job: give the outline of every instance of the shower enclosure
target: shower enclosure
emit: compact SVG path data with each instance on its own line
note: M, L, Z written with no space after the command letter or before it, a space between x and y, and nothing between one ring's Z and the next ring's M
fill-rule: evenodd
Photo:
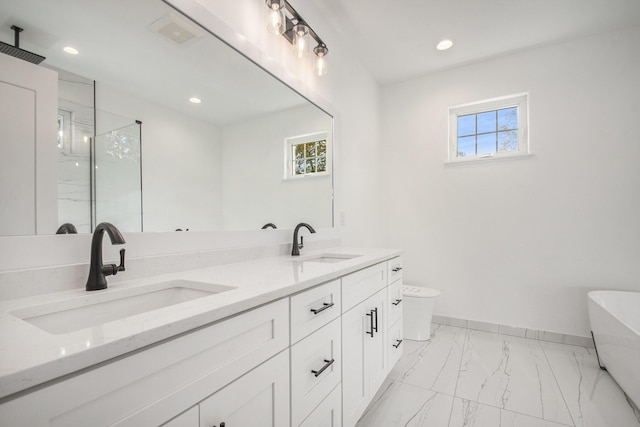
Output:
M75 225L79 233L89 233L101 222L112 222L122 231L142 231L141 137L142 133L142 122L95 108L94 81L57 69L59 76L58 123L58 224L71 223Z
M92 152L92 219L93 227L102 222L110 222L116 224L121 231L142 231L143 226L142 219L141 150L142 123L134 120L134 123L113 129L96 136Z

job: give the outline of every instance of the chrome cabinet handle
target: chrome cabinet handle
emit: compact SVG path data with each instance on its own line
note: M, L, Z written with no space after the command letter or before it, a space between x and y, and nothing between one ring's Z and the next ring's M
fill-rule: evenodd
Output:
M334 304L333 302L331 303L323 303L323 307L322 307L318 309L310 309L311 312L316 315L325 310L335 305Z
M402 342L404 340L400 339L398 340L396 340L396 344L393 344L393 347L398 348Z
M404 268L400 267L394 267L396 268L392 268L392 272L398 272L402 270Z
M391 303L396 306L400 304L402 301L402 299L396 299L395 302Z
M317 370L312 370L311 373L313 373L315 377L317 377L323 373L326 369L334 363L335 359L328 360L324 359L325 365L320 369L316 371Z

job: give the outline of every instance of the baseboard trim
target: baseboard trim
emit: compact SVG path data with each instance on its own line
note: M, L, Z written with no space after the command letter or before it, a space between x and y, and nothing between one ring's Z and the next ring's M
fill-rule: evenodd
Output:
M470 320L456 318L444 316L433 315L432 322L443 325L449 325L482 331L498 333L513 336L522 337L544 341L580 346L590 348L594 348L593 340L589 337L584 337L566 334L530 329Z

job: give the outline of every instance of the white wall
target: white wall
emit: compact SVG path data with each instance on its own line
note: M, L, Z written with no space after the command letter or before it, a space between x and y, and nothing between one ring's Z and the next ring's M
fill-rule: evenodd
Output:
M332 119L314 106L306 105L289 109L232 125L226 126L222 129L223 150L223 224L225 230L235 230L258 229L266 223L273 222L279 228L294 228L299 222L306 222L317 228L332 226L332 176L328 175L301 179L284 179L284 144L286 138L326 131L328 148L332 145Z
M220 130L213 125L145 101L113 88L103 86L96 83L96 96L97 108L142 121L143 205L144 231L172 231L178 228L187 229L192 231L221 229L222 223L222 147ZM98 133L106 130L99 128Z
M640 255L640 119L640 54L640 28L525 51L382 88L383 133L389 232L386 244L406 249L404 282L441 289L443 293L435 312L441 315L584 336L589 335L585 293L593 289L621 289L640 290L640 278L636 268ZM448 106L529 91L530 140L534 158L460 166L444 166L447 156Z

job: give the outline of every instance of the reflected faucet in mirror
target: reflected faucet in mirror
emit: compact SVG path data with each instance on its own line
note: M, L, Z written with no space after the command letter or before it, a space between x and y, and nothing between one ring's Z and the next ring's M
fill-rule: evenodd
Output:
M275 224L271 223L268 223L264 225L260 228L262 229L266 229L270 228L277 229L277 226Z
M91 255L90 270L86 285L86 290L91 291L105 289L107 288L106 276L112 275L116 275L118 271L125 271L125 249L120 249L120 265L111 264L103 265L102 256L102 242L105 230L106 231L112 244L117 245L126 243L120 231L111 223L103 222L96 227L93 234L91 249Z
M316 233L313 227L306 223L299 223L294 229L292 249L291 256L299 256L300 254L299 250L304 247L303 242L303 236L300 236L300 243L298 243L298 233L300 228L304 227L308 229L312 233Z
M76 227L71 223L64 223L57 229L56 234L78 234Z

